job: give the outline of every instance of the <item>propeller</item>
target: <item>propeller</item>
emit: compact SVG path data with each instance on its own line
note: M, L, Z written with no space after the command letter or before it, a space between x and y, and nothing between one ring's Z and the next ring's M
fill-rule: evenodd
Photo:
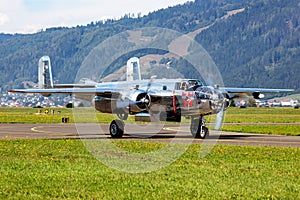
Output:
M230 102L230 98L227 98L228 95L222 95L224 96L223 99L224 97L222 104L221 110L220 111L217 115L215 125L215 130L221 130L223 121L225 116L225 111L227 108ZM213 88L215 88L215 90L219 90L219 86L217 85Z
M222 106L221 110L217 115L215 126L215 130L221 130L222 124L224 119L225 109L225 101Z
M148 83L146 93L148 94L150 90L153 83L153 80L158 77L155 75L153 76L151 76L150 81Z
M150 92L151 87L153 83L153 79L157 77L156 76L152 76L147 85L147 87L145 91L137 89L137 96L136 96L132 98L132 95L130 98L126 98L129 100L129 106L133 106L135 105L141 109L144 110L144 109L148 112L150 112L150 107L149 109L151 102L151 98L149 94Z
M150 110L150 107L149 109L150 104L149 100L150 102L150 99L151 101L149 93L152 85L153 84L153 80L158 76L155 75L153 76L151 76L150 81L148 83L146 93L149 98L149 99L148 103L147 100L148 99L142 99L146 102L143 102L147 104L144 105L146 105L146 109L149 114Z
M153 81L157 76L155 75L153 76L151 76L150 81L148 83L146 93L149 98L150 102L146 102L148 101L145 99L146 111L150 114L151 118L152 123L153 122L157 122L161 120L160 119L161 111L157 113L152 112L150 108L151 103L151 99L149 94L150 92L151 87L153 83Z

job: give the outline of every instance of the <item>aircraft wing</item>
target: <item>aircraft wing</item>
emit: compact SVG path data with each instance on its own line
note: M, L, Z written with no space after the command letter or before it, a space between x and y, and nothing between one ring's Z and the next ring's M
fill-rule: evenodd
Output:
M97 87L80 87L72 88L68 87L64 88L62 85L62 87L47 89L13 89L8 91L8 92L21 93L38 93L43 95L44 94L85 94L102 95L106 96L106 94L120 94L123 92L119 89L114 89L103 87L105 88ZM228 88L224 87L219 89L224 93L233 94L248 94L246 95L257 93L261 94L264 93L289 93L295 91L292 89L274 89L254 88ZM157 92L152 93L151 96L173 96L168 92Z
M53 88L94 88L97 84L96 82L86 78L81 78L83 79L80 79L79 83L75 84L53 84Z
M61 88L41 89L14 89L7 91L9 92L18 93L31 94L36 93L40 94L44 96L49 96L53 94L64 94L75 95L75 97L82 100L91 101L95 98L94 97L98 95L104 97L108 98L117 97L121 95L122 95L122 91L118 89L98 88L94 87L92 88Z
M115 90L110 90L99 88L94 87L82 88L68 88L70 87L65 88L61 87L63 88L59 88L41 89L13 89L8 91L8 92L21 93L38 93L43 95L56 94L93 94L91 95L110 94L115 93L119 94L119 91Z
M95 86L95 85L79 84L55 84L54 83L53 88L94 88Z
M93 87L83 88L85 87L77 88L61 88L39 89L12 89L7 92L31 94L36 93L40 94L44 96L49 96L52 94L67 94L71 95L71 94L75 95L76 98L84 100L90 101L96 96L100 96L106 98L117 98L121 96L126 97L131 97L130 92L128 95L130 96L127 96L127 92L131 90L124 90L124 88L117 88L105 86L101 87ZM172 97L173 93L170 91L150 91L149 94L152 98L163 98Z
M226 87L222 88L219 88L224 92L222 93L227 93L232 96L230 97L233 98L238 98L247 96L250 94L252 94L255 99L258 99L264 97L260 95L267 94L286 93L290 93L294 91L293 89L275 89L257 88L235 88Z
M77 88L65 87L61 87L46 89L12 89L7 92L20 93L30 93L28 94L38 93L42 95L55 94L84 94L99 95L105 97L111 97L111 95L119 95L123 93L123 89L115 89L104 87L79 87ZM172 96L172 93L168 91L169 92L150 91L150 96L160 97L171 96Z

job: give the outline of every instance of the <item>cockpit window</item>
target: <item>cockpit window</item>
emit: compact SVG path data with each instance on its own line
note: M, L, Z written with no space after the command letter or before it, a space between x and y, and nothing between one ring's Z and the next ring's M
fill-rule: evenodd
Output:
M203 84L198 80L189 80L188 82L190 86L202 86Z
M188 88L188 84L185 82L181 82L180 89L181 90L186 90Z
M203 86L202 82L198 80L184 80L180 82L176 82L175 85L175 90L182 90L193 91L197 88L201 86Z

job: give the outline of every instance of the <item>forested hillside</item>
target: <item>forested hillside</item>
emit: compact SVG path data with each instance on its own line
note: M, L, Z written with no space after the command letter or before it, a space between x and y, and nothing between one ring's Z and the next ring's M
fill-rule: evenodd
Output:
M86 55L99 43L109 37L127 30L143 27L162 27L172 29L184 33L188 33L204 27L210 27L196 35L196 39L210 54L220 69L226 86L269 87L283 87L300 89L300 82L298 77L300 70L300 3L296 0L207 0L196 0L196 1L157 11L144 16L135 16L128 14L119 20L113 20L93 22L85 26L79 26L72 28L53 28L34 34L23 35L19 34L14 35L0 34L0 87L4 91L13 87L22 87L22 81L29 80L37 81L37 60L44 55L51 56L54 76L60 83L73 83L77 71ZM228 11L236 10L244 8L243 12L224 18ZM175 66L178 70L181 66Z
M221 21L197 36L197 40L208 50L222 72L223 77L226 81L227 85L234 86L244 86L247 84L256 87L262 86L269 87L286 87L299 88L300 84L300 11L300 2L292 0L271 0L269 1L257 1L248 4L244 11L227 19Z

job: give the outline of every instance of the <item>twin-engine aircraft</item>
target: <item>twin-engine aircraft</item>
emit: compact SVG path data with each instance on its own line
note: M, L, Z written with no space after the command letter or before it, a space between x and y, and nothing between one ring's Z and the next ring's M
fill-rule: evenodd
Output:
M116 138L121 138L124 133L124 120L127 120L128 115L137 115L142 113L156 118L161 121L167 121L180 122L182 117L191 119L190 131L194 137L204 139L209 135L209 131L205 124L205 116L213 114L217 114L222 117L223 113L229 105L230 100L251 95L256 99L263 98L263 93L283 93L294 92L290 89L272 89L250 88L239 88L213 87L204 85L200 80L190 79L159 79L141 80L139 60L136 58L131 58L127 64L127 68L126 81L97 83L88 79L82 79L80 84L53 84L50 57L44 56L39 61L39 81L38 88L34 89L13 89L8 92L27 93L38 93L45 96L53 94L73 94L76 98L90 101L95 105L95 109L101 112L115 114L120 118L111 122L109 130L111 137ZM220 124L216 124L216 129L220 129Z

